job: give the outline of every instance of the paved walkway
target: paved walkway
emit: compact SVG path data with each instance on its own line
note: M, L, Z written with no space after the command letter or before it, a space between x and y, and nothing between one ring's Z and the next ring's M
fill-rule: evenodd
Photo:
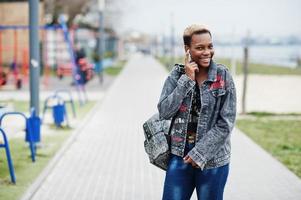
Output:
M156 111L156 106L164 80L167 73L153 58L136 55L130 60L121 74L111 87L102 102L97 105L65 145L50 163L46 169L24 195L22 199L35 199L39 200L50 199L69 199L137 200L157 200L161 198L165 172L150 165L143 148L143 140L142 123ZM232 135L233 153L229 177L225 193L225 200L284 200L288 199L293 200L301 199L301 181L277 161L237 130ZM196 199L195 193L192 199Z

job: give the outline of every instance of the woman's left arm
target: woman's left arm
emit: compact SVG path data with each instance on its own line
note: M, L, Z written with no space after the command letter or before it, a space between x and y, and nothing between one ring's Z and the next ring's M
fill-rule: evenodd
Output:
M198 141L195 146L188 154L189 157L203 170L206 163L216 155L216 154L224 144L226 140L230 135L231 131L233 130L236 116L236 91L233 79L228 70L226 75L229 82L225 85L227 86L226 93L222 98L222 103L219 116L215 125L206 133L206 137L203 137L202 140Z

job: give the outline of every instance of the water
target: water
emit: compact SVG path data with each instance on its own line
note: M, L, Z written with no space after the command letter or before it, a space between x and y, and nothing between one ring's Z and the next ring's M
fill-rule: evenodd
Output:
M271 64L280 66L293 68L297 67L297 57L301 58L301 45L279 45L275 46L268 45L270 46L250 46L249 51L249 56L250 62L256 63ZM242 60L243 56L243 47L238 45L236 46L215 46L215 56L219 58L230 58L234 57L237 60Z

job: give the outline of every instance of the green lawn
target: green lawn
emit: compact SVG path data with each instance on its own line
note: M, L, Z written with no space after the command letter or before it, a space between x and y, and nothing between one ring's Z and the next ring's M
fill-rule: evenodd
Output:
M12 106L14 109L14 111L23 112L28 112L29 110L29 102L25 101L8 100L0 100L0 105L6 107L6 106L8 107ZM42 101L40 104L40 109L42 109Z
M294 68L284 67L272 65L264 64L250 63L249 66L249 73L251 74L255 74L274 75L301 75L301 68ZM230 59L216 59L216 62L220 63L225 65L231 69ZM237 74L241 74L243 73L243 69L242 62L237 62L237 66L236 70Z
M184 63L184 57L177 57L174 59L174 63L172 63L172 59L169 57L165 56L163 57L157 57L158 60L165 66L168 71L170 71L175 63Z
M116 65L105 68L104 71L105 73L112 76L116 76L120 73L124 66L125 65L125 61L118 61L116 64Z
M43 147L37 150L36 162L32 164L30 157L30 152L23 139L13 139L9 141L11 153L15 170L15 174L17 182L16 185L10 184L10 178L6 160L4 148L0 150L0 188L1 186L0 195L0 199L19 199L20 197L39 174L43 169L68 136L70 135L70 131L58 130L56 134L49 136L42 137Z
M9 142L10 147L15 170L15 173L17 181L16 185L10 184L10 178L4 149L0 148L0 199L7 199L11 200L15 199L19 199L20 197L45 167L49 161L55 154L70 135L73 129L71 128L57 128L54 126L50 125L50 129L54 130L51 134L43 136L43 132L41 138L41 147L37 151L36 163L32 163L30 157L30 152L28 147L23 138L19 138L11 139ZM88 113L96 103L91 101L81 107L77 102L76 105L77 117L82 120L87 112ZM14 104L19 104L15 107L21 108L22 107L27 109L28 102L15 101ZM69 115L70 120L72 120L71 111Z
M237 127L249 136L253 140L285 165L298 176L301 178L301 120L299 114L278 116L279 115L268 115L256 114L251 118L245 118L237 120Z
M252 74L275 75L301 75L301 68L291 68L264 64L250 63L249 68L249 73ZM159 57L158 60L165 66L170 70L173 65L172 63L171 65L171 59L168 57ZM218 63L219 63L226 65L230 70L231 68L230 59L223 59L215 58L214 60ZM237 66L236 71L237 74L242 74L242 64L241 62L237 62ZM179 57L175 59L175 63L183 63L184 61L184 57Z

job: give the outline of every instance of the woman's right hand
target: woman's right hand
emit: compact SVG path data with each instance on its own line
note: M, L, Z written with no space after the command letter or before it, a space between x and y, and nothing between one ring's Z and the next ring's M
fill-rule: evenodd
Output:
M189 49L186 51L185 62L185 73L190 79L195 80L195 73L199 71L198 66L194 61L191 61Z

